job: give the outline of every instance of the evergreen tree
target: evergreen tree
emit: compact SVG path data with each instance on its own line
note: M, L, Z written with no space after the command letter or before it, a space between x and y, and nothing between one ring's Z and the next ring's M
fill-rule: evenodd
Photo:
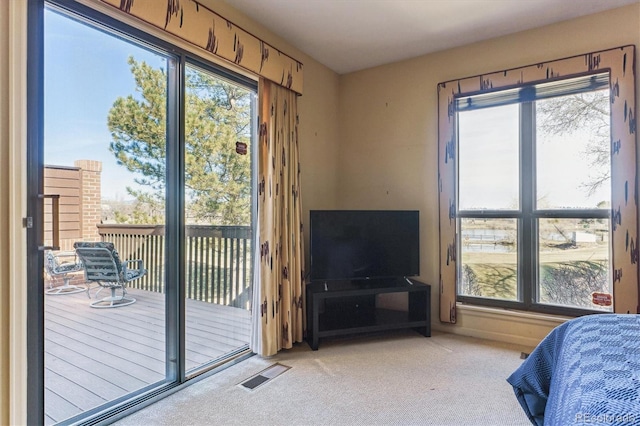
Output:
M250 225L251 185L251 168L250 155L241 155L236 152L236 141L250 145L251 133L251 92L194 68L187 68L185 98L185 126L184 137L186 218L188 224ZM108 115L108 125L112 138L109 148L116 158L117 163L136 175L135 182L146 189L138 190L128 187L126 191L137 200L133 214L119 217L118 221L130 223L159 223L163 221L164 215L166 180L166 162L167 76L165 70L153 68L144 62L139 62L130 56L128 62L135 81L137 93L116 99Z

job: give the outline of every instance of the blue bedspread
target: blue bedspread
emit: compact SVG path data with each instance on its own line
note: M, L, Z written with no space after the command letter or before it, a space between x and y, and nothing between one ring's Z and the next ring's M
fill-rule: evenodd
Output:
M511 384L522 407L533 424L545 425L603 424L610 425L640 425L640 315L608 314L596 314L573 319L553 329L523 363L507 380Z

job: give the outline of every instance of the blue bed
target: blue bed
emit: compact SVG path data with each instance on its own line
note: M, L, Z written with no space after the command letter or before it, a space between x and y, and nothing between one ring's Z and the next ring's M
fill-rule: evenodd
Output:
M640 425L640 315L608 314L597 314L572 319L552 330L507 380L513 387L518 401L533 424L540 425L604 424L609 425Z

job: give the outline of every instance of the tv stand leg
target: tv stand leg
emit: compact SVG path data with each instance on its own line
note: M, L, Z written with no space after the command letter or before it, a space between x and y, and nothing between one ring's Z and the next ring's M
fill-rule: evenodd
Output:
M312 331L311 338L309 342L310 346L313 351L317 351L319 343L319 317L320 301L318 297L314 297L312 305L313 306L312 313Z
M430 331L428 327L417 327L412 329L416 330L415 331L422 335L426 337L430 337L431 335Z
M431 320L430 311L431 301L430 286L423 292L414 292L409 294L408 307L410 319L414 321L426 321L426 326L413 328L416 331L426 337L431 337Z

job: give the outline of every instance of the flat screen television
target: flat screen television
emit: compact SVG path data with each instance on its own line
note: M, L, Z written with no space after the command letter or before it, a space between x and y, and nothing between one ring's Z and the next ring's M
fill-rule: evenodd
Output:
M408 277L419 275L419 212L406 210L311 210L310 215L310 244L311 268L310 277L312 281L323 280L366 279Z

